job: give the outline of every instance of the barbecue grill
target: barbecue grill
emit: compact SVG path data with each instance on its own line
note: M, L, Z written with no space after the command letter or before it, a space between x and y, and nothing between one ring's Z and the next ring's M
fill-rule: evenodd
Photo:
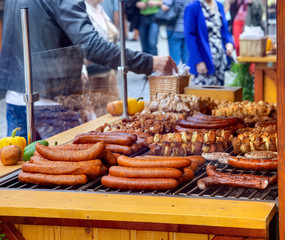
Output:
M251 174L263 176L271 176L276 175L276 171L256 171L242 170L223 164L211 161L207 161L205 166L199 168L194 177L189 183L184 184L173 190L161 191L138 191L128 190L130 191L113 189L104 187L101 183L101 177L95 179L83 185L71 186L46 186L22 183L18 179L18 174L20 170L5 176L0 179L0 189L8 189L46 191L74 191L76 192L83 191L91 193L126 194L161 196L189 197L200 198L208 198L229 199L259 201L266 201L277 202L278 194L278 189L277 184L273 185L269 185L266 189L262 190L243 188L223 186L213 186L209 187L204 190L200 190L197 186L197 182L199 179L207 176L206 169L206 164L211 164L217 166L218 171L237 174Z

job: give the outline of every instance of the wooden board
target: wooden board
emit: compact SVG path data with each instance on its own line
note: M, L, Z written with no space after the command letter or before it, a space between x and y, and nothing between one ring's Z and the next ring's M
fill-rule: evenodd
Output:
M0 197L0 216L36 217L43 218L52 218L112 221L145 222L150 223L180 224L189 225L220 227L230 227L250 229L267 229L270 222L276 211L276 207L274 203L266 202L242 201L207 199L184 198L170 197L160 197L129 195L88 193L56 192L37 191L15 190L2 190Z
M259 57L243 57L239 56L237 59L238 62L243 63L266 63L270 62L274 63L278 60L277 59L276 55L267 55L269 56Z

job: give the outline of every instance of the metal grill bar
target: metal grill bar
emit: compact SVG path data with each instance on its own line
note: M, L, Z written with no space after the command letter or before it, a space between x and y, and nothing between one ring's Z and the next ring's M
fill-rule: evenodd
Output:
M101 183L101 176L88 182L87 184L78 186L43 186L32 184L21 183L17 178L19 172L14 172L0 179L0 189L20 189L37 191L35 190L56 191L70 191L77 192L81 191L93 193L96 192L100 193L119 194L141 195L156 196L165 196L188 197L210 198L227 199L232 199L258 201L264 201L277 202L278 196L278 189L277 185L272 185L264 190L248 189L224 186L211 186L202 191L197 186L197 182L198 180L207 176L206 170L206 166L203 166L196 171L195 176L191 181L174 190L160 191L135 191L131 190L127 191L118 189L105 188ZM258 171L250 171L238 169L220 163L207 161L206 164L216 165L218 171L227 173L244 174L251 174L263 176L272 176L277 174L273 171L256 172Z

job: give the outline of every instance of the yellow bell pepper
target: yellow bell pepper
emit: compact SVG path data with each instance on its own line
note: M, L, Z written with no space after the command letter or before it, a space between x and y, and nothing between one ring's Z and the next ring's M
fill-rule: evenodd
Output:
M144 108L144 101L139 101L143 98L134 99L136 98L128 98L128 115L133 115L137 113L142 111Z
M144 101L139 101L144 98L141 98L137 99L133 98L128 98L128 115L133 115L137 113L142 111L144 108ZM119 101L115 101L108 103L107 108L108 112L113 116L118 116L122 114L123 112L123 101L121 100Z
M24 137L16 136L15 136L17 131L21 129L19 128L17 128L13 130L12 135L11 137L7 137L0 139L0 149L1 149L6 146L12 145L16 145L20 147L23 155L23 153L24 148L27 146L26 139Z
M268 37L266 44L266 52L267 52L271 51L272 47L272 40L269 38Z

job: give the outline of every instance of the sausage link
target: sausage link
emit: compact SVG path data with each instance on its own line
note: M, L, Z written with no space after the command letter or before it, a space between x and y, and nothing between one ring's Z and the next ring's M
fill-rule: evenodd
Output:
M48 164L44 165L40 165L28 162L27 162L22 165L22 169L24 172L35 173L41 173L51 175L77 175L84 174L89 175L87 174L94 175L99 175L101 172L101 167L99 166L89 166L89 168L85 169L82 166L78 165L60 165L52 164L54 165Z
M229 175L227 176L220 177L212 176L206 177L198 180L197 183L197 187L198 185L199 189L203 190L210 186L215 185L226 185L232 187L255 188L256 189L264 189L268 186L269 182L268 179L264 179L258 178L254 179L254 178L246 180L245 182L243 178L237 179L239 178L233 178L233 177Z
M150 134L144 132L133 130L112 130L109 132L114 133L118 133L116 132L123 133L131 133L137 135L138 138L142 138L146 139L151 136L150 135Z
M275 184L277 181L277 177L276 175L271 177L254 175L248 174L237 174L223 173L216 170L216 166L211 165L207 165L206 170L208 176L219 177L226 177L230 176L233 179L237 179L238 181L243 180L244 182L249 181L252 179L267 179L270 185L271 184Z
M112 176L130 178L172 178L176 179L181 177L182 173L178 169L172 168L140 168L128 167L116 166L112 166L109 170L109 174Z
M105 165L109 166L107 167L117 165L117 157L110 151L106 149L105 150L103 156L101 158L105 163Z
M204 165L206 160L205 159L204 157L200 156L196 156L192 155L194 156L188 156L186 157L192 161L190 162L195 162L199 167Z
M132 142L136 142L138 137L138 134L132 132L120 131L114 131L102 132L102 133L94 131L89 131L88 133L78 134L77 136L86 134L98 136L116 136L129 137L134 141Z
M184 168L183 171L182 177L183 183L191 181L194 177L194 173L192 169L188 168Z
M87 183L87 176L83 174L79 175L52 175L37 173L28 173L21 171L18 176L19 181L26 183L29 183L41 185L76 185L83 184Z
M95 159L102 155L103 151L105 150L105 146L103 143L99 142L100 143L97 143L92 147L85 150L80 150L76 151L72 150L62 150L50 148L46 146L44 146L38 143L36 143L36 150L44 157L51 160L66 161L83 161Z
M86 134L81 134L77 135L73 141L74 144L82 144L91 143L104 142L107 144L114 144L131 146L137 140L137 136L134 134L127 134L113 133L115 134L107 133L84 133Z
M196 172L198 170L198 166L196 162L192 162L191 160L191 165L187 168L189 168L194 172Z
M99 168L101 169L103 165L100 159L86 161L76 162L53 161L43 159L43 158L37 156L33 156L29 162L40 167L43 165L45 165L43 168L44 169L48 172L43 172L43 170L39 170L38 172L41 173L52 174L45 166L49 166L54 168L55 169L59 168L60 169L65 169L78 168L80 169L80 173L72 173L75 174L98 175L99 173ZM36 172L36 170L32 171L24 170L23 168L24 171L31 172ZM62 171L64 170L60 170L58 171Z
M178 120L178 125L179 125L185 128L200 128L211 129L224 128L229 126L229 123L227 121L215 122L193 122L185 120Z
M60 150L85 150L90 148L94 146L96 144L66 144L64 145L52 145L48 147L50 148Z
M113 153L117 153L126 155L130 155L133 154L133 151L131 147L130 146L126 146L113 144L107 144L106 147L106 149L111 151Z
M103 186L117 189L128 190L167 190L177 188L178 184L177 180L173 179L165 178L154 178L144 179L130 178L126 178L110 176L103 176L101 180L101 182Z
M277 159L249 159L247 158L230 156L228 160L228 164L234 167L245 169L260 170L276 170L277 168Z
M128 167L140 167L144 168L151 167L162 167L179 168L183 168L188 167L191 165L191 161L188 159L174 159L164 158L166 159L161 158L159 159L155 157L148 159L130 158L125 156L121 156L117 158L118 164L118 165Z

